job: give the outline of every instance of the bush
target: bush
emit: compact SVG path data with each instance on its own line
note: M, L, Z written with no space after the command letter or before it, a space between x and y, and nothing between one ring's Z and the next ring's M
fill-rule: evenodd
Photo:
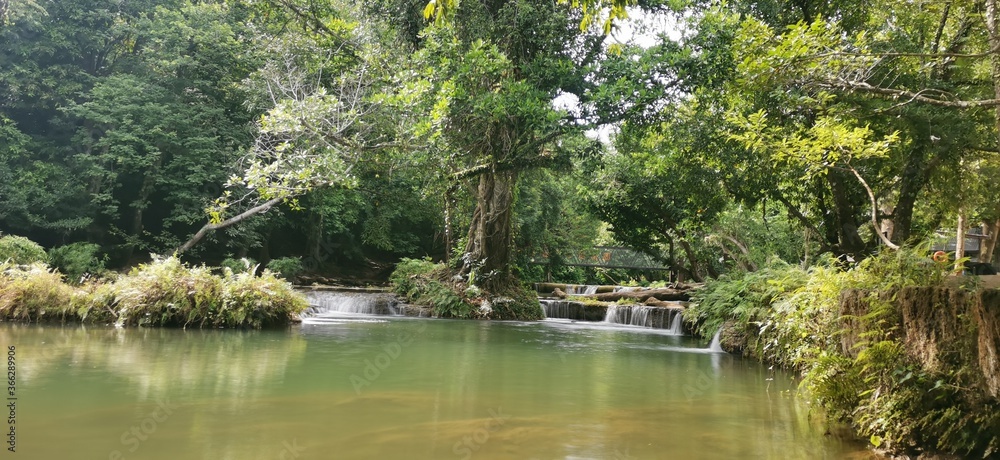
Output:
M489 292L473 284L466 284L452 277L448 268L443 264L436 264L427 259L401 259L390 278L393 291L415 304L431 306L437 315L443 317L512 320L533 320L542 319L544 315L534 291L511 280L508 287L501 292Z
M17 265L0 263L0 319L33 322L50 320L65 321L77 321L87 319L90 312L90 297L87 291L74 288L62 282L61 276L43 264L37 263L30 265ZM91 320L100 320L99 316L93 316Z
M41 246L25 237L10 235L0 237L0 263L8 261L14 264L23 265L29 265L38 262L45 263L48 259L45 251Z
M731 275L724 275L716 280L707 281L703 288L697 291L691 299L691 308L685 311L685 319L695 324L695 331L705 337L712 337L727 321L741 329L738 333L754 335L759 324L772 310L772 305L781 295L795 290L805 284L808 273L801 269L778 260L773 260L771 264L758 271Z
M208 267L189 267L174 257L156 258L150 264L143 264L111 283L91 283L75 288L63 282L61 276L40 263L27 266L0 262L0 319L19 321L53 320L99 322L114 321L121 326L180 326L257 328L287 324L308 307L305 299L295 292L290 284L266 269L259 278L246 271L237 273L225 268L223 277L213 275Z
M424 283L423 279L435 272L445 271L444 264L436 264L428 259L417 259L403 258L397 265L395 269L389 278L392 289L397 294L413 301L418 297L420 287Z
M141 325L219 327L261 327L288 323L299 313L309 307L304 299L293 291L291 285L266 270L259 279L247 271L236 273L226 267L223 278L213 275L207 267L188 267L173 256L141 265L114 283L113 289L118 309L118 325Z
M269 326L286 324L304 310L308 308L308 304L302 296L295 292L291 285L269 270L265 270L259 277L248 273L227 274L222 283L222 308L216 318L216 324L230 326L259 328Z
M938 352L953 358L954 362L941 362L938 368L927 368L907 351L908 343L900 330L902 292L917 292L911 297L942 288L951 266L932 262L925 247L895 251L886 251L845 270L832 263L805 272L789 266L773 265L759 272L709 282L695 297L687 316L699 321L698 330L707 335L726 322L723 344L729 329L742 333L744 354L799 371L804 376L800 389L835 419L851 423L859 434L869 439L875 447L888 449L890 453L913 455L934 450L969 458L994 458L1000 451L1000 400L987 394L975 376L976 358L958 356L977 347L974 319L959 314L960 329L969 332L938 344Z
M404 258L398 263L396 268L390 276L390 281L393 291L413 303L432 307L437 315L445 317L468 318L472 312L472 305L459 295L459 286L455 285L449 281L449 272L444 264L436 264L428 259L414 259Z
M272 259L268 264L266 268L277 276L289 281L293 281L297 279L298 275L302 273L303 269L301 258L295 257L287 257L285 258Z
M101 246L92 243L81 242L53 248L48 252L51 265L56 268L72 282L80 283L86 275L96 275L104 271L106 258L97 257Z

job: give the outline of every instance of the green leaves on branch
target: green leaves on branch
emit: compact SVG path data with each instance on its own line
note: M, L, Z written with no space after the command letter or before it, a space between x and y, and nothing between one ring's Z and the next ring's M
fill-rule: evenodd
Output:
M749 149L770 155L775 162L801 167L803 171L803 178L806 179L829 168L851 167L852 161L887 157L891 148L899 141L899 136L896 132L877 138L869 126L858 127L839 117L826 115L818 117L812 125L791 130L787 127L772 125L765 112L762 110L747 116L731 113L728 120L743 131L731 132L731 138L742 143Z

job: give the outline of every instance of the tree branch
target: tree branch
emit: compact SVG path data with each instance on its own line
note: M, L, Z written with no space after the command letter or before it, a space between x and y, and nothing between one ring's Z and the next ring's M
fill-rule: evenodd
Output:
M989 99L965 101L952 101L933 98L922 94L932 90L922 90L918 92L888 88L884 88L871 85L866 82L852 81L840 79L838 81L821 83L821 86L825 86L832 89L853 90L877 94L893 96L895 98L903 97L911 99L907 103L915 101L944 107L957 108L962 108L995 107L1000 106L1000 99Z
M881 241L888 247L895 250L899 250L899 246L891 242L881 231L881 226L877 215L878 207L877 200L871 188L856 169L849 165L848 168L859 181L868 194L871 205L871 222L874 228L874 232L878 235Z
M229 227L257 214L263 213L289 197L277 197L259 205L249 209L237 215L216 224L205 224L194 236L181 246L174 251L178 255L188 250L196 244L210 232L216 230Z

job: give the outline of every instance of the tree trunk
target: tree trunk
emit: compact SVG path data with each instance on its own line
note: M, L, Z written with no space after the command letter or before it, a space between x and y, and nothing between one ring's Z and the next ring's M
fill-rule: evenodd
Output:
M200 229L186 242L174 251L176 256L190 249L205 237L209 232L230 227L251 217L265 212L274 206L282 202L286 197L277 197L260 204L237 215L218 223L209 223L205 225Z
M699 272L700 268L696 257L692 248L689 243L685 238L681 237L678 241L682 248L686 256L689 260L691 278L696 282L704 282L704 279Z
M998 239L998 233L1000 233L1000 218L999 218L991 223L987 223L983 225L984 234L988 236L982 241L979 261L983 263L991 263Z
M911 232L913 211L918 194L925 184L928 174L924 167L925 157L924 153L911 152L907 159L902 175L899 195L892 213L891 234L886 236L893 242L899 245L905 245L910 238Z
M831 189L836 217L839 246L842 253L858 257L864 252L865 244L858 232L858 225L854 218L856 209L854 205L848 196L847 184L843 173L839 171L829 171L827 178Z
M474 283L489 290L496 290L508 287L512 282L510 270L512 239L512 219L513 197L517 176L515 171L494 171L480 174L477 192L477 203L469 231L461 275L471 276Z
M963 266L961 259L965 257L965 249L966 221L965 210L960 207L958 212L957 233L955 256L955 270L958 274L963 270Z

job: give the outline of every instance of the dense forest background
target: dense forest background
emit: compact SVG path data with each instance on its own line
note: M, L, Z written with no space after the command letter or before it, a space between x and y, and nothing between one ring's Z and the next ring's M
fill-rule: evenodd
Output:
M381 274L400 257L447 259L463 274L486 284L516 279L619 283L659 274L565 267L565 256L588 253L595 246L627 246L659 257L685 279L699 280L731 270L754 271L775 258L802 265L829 255L845 260L861 260L881 248L915 244L946 228L950 236L981 225L986 235L978 259L991 261L1000 217L998 138L1000 94L1000 33L996 0L884 3L848 0L670 1L629 3L630 20L622 17L624 2L589 2L587 11L560 3L520 0L452 3L415 0L231 0L2 0L0 12L0 232L28 237L49 248L92 242L110 267L125 267L182 248L186 260L216 264L227 258L299 258L309 272ZM626 26L648 38L639 46L618 29ZM595 141L596 129L612 133L608 142ZM529 263L544 256L547 266Z

